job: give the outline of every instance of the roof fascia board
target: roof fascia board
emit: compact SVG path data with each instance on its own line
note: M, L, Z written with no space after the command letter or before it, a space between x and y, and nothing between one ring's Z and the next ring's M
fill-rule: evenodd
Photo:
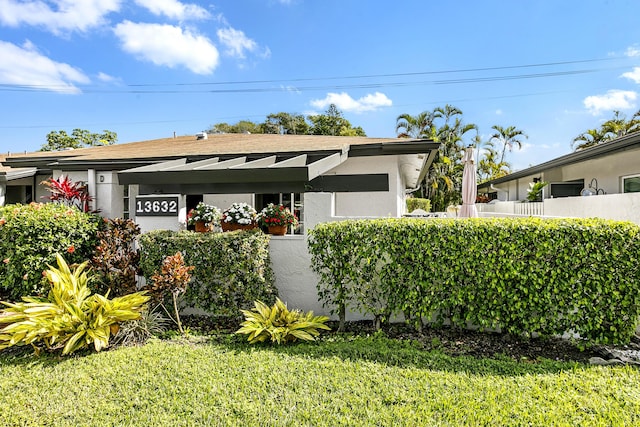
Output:
M120 185L135 184L173 184L177 183L184 184L229 183L268 182L275 182L298 181L304 182L308 181L308 171L307 167L292 167L288 168L272 169L267 168L245 169L232 169L228 168L222 169L197 170L189 171L160 171L152 173L146 172L122 172L118 173L118 177Z

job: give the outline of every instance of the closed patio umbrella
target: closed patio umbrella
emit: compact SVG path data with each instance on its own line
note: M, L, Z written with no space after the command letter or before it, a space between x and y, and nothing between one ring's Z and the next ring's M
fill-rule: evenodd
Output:
M474 217L478 217L477 210L475 204L477 193L477 189L476 168L474 156L474 148L470 146L466 150L463 160L464 166L462 184L462 206L459 213L459 217L467 218Z

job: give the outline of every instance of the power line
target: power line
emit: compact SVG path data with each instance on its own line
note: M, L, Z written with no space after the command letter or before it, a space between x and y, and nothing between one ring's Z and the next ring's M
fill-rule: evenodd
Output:
M194 93L253 93L299 91L311 91L378 88L429 85L496 82L498 81L543 78L592 73L600 71L625 67L602 68L574 70L527 74L501 75L482 77L456 78L436 80L359 83L336 85L302 86L286 87L280 86L254 87L199 90L141 90L137 89L117 90L112 89L104 90L85 87L81 93L104 94L171 94ZM129 88L159 87L216 86L294 83L316 81L345 80L435 75L520 69L610 61L616 58L602 58L581 60L506 66L430 71L344 76L262 80L158 84L127 84ZM0 91L11 92L33 92L45 89L62 91L75 87L67 85L0 84Z

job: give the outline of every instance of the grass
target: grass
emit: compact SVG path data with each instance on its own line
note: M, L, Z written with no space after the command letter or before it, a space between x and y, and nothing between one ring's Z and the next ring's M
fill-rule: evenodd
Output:
M543 360L520 362L505 358L480 360L467 357L451 357L437 351L425 351L410 342L393 341L382 337L333 337L330 341L286 347L252 346L239 342L239 337L201 343L154 341L145 346L61 359L54 356L39 357L0 353L0 418L5 426L384 426L534 425L573 426L605 425L618 426L640 424L640 371L630 367L599 367Z

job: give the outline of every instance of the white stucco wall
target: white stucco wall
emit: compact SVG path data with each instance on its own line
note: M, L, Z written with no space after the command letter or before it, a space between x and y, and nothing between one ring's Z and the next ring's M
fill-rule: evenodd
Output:
M241 203L245 203L249 204L253 206L255 202L253 194L205 194L203 197L203 202L210 205L218 207L222 211L226 209L231 206L234 202Z
M98 209L103 217L114 218L122 218L124 210L124 188L118 184L116 172L108 171L99 171L96 173L95 188L95 200L93 204L94 209Z
M389 191L373 192L358 192L336 193L335 202L335 215L344 217L357 216L398 217L404 213L404 201L403 184L400 179L397 156L373 156L369 157L362 157L350 158L337 167L323 175L362 174L374 174L387 173L389 177Z
M622 192L622 187L621 178L624 176L640 174L640 149L635 149L609 155L604 158L590 160L576 164L566 166L562 168L563 181L568 181L580 179L584 179L584 184L586 188L594 177L597 181L598 188L602 189L608 194L618 193Z

